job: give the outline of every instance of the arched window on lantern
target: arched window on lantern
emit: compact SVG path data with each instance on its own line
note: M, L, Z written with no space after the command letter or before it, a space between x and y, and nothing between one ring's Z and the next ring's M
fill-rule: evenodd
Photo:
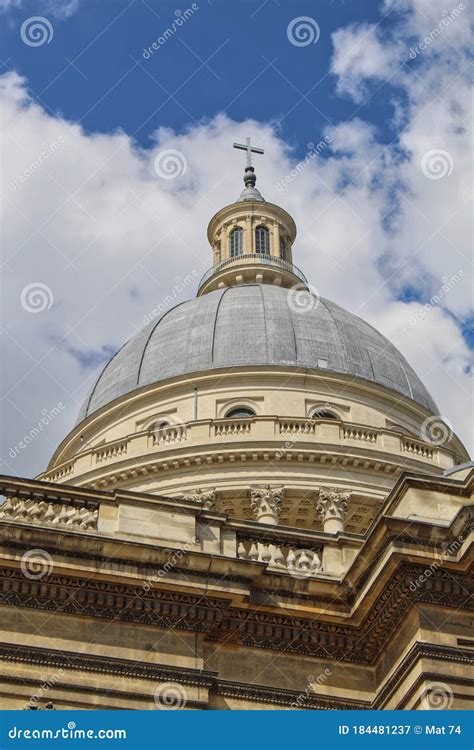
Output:
M232 230L230 237L230 256L235 257L241 255L243 252L243 231L242 227L237 227Z
M256 227L255 233L255 237L256 253L261 254L270 255L270 247L269 234L268 229L264 226L261 225Z
M287 260L286 246L285 240L281 237L280 238L280 249L279 247L280 253L280 258L284 260Z

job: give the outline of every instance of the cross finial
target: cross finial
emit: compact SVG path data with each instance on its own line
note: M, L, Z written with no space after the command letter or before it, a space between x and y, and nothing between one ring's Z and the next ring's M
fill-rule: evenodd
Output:
M252 153L264 154L264 150L251 145L251 138L247 136L245 146L244 144L234 143L232 147L246 151L247 159L246 158L247 163L244 175L244 183L247 188L255 188L256 179L254 167L252 165L251 157Z
M247 167L252 167L251 156L252 153L264 154L264 150L251 145L251 141L250 137L247 137L245 146L244 144L234 143L232 147L239 149L247 151Z

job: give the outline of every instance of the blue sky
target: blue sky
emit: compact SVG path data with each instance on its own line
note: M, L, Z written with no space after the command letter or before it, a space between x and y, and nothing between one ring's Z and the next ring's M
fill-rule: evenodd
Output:
M234 120L254 119L278 121L281 138L295 147L296 153L305 154L308 141L319 141L323 126L353 117L355 112L380 126L381 139L392 139L390 101L394 87L382 85L377 97L372 97L361 107L349 98L334 95L335 79L329 70L332 48L331 34L340 26L355 22L380 22L381 28L390 24L390 12L382 21L378 3L373 1L327 0L320 2L241 0L237 2L215 0L198 2L199 9L165 45L145 60L142 53L176 20L176 1L83 0L77 10L64 20L49 13L54 32L53 40L39 51L22 43L17 27L29 13L38 13L38 3L25 1L19 8L12 10L4 26L3 59L27 77L31 92L49 109L81 123L88 132L122 129L146 147L150 145L150 136L158 127L169 126L180 132L194 122L225 112ZM287 25L297 16L315 17L320 29L319 42L303 47L288 44ZM192 5L181 4L181 11Z
M468 12L462 1L447 8L444 0L322 0L318 2L213 0L179 5L163 0L0 0L1 47L0 90L5 145L2 150L5 329L2 416L4 423L4 471L34 475L44 467L57 444L74 423L81 403L106 359L141 328L152 310L171 295L178 303L194 295L198 279L211 263L205 228L212 215L240 193L244 157L231 144L250 135L254 144L265 147L265 156L256 157L258 185L266 199L282 205L293 215L299 229L293 256L318 292L372 323L401 350L432 393L441 413L469 444L473 439L469 408L472 391L472 223L469 199L472 191L470 74L472 37ZM64 407L39 440L24 450L15 448L42 416L60 402ZM177 151L183 168L174 180L165 180L155 163L169 149ZM35 313L21 303L29 289L38 290L45 307ZM38 45L27 36L33 16L41 16L45 34ZM317 157L308 159L309 145L328 139ZM297 179L290 176L300 160L307 160ZM310 38L296 35L306 24Z

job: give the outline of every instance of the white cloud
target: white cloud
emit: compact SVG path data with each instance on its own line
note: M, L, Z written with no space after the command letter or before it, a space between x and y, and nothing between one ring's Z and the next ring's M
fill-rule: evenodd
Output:
M381 79L388 78L395 69L399 52L398 47L394 45L387 47L380 38L376 24L357 24L337 30L332 37L334 48L334 54L331 65L331 72L337 76L337 88L340 93L348 93L356 102L362 102L368 91L368 82L372 79Z
M35 4L30 6L31 11L36 14L40 13L49 15L60 20L64 20L68 18L79 10L80 0L39 0ZM0 0L0 11L5 13L19 9L28 10L28 3L24 0Z
M22 4L22 0L0 0L0 12L6 12L15 8L19 8Z
M189 273L198 278L212 262L204 231L212 214L240 194L243 156L230 145L249 133L265 148L266 156L257 162L258 185L265 197L293 213L299 229L294 259L322 294L368 320L392 340L407 357L461 437L469 443L473 435L467 405L470 388L469 351L459 327L470 311L470 221L464 206L468 191L468 90L462 75L462 58L455 64L438 54L437 65L419 62L423 83L408 70L398 79L405 96L397 100L404 129L392 145L384 145L377 130L359 118L326 130L331 141L324 160L315 159L283 190L276 187L297 161L267 123L236 123L222 116L177 135L169 128L156 131L152 148L143 151L125 133L86 134L79 125L49 114L28 99L22 79L13 73L0 78L3 123L3 220L5 324L3 367L7 398L3 401L6 471L28 475L41 471L63 434L71 427L84 396L97 373L98 363L140 328L144 319ZM172 181L157 178L154 160L164 148L182 151L188 165L185 174ZM22 289L35 282L48 285L54 299L52 306L37 314L24 310L20 300ZM438 180L425 177L420 162L428 150L447 150L454 164L451 174ZM13 458L8 454L39 421L43 409L50 410L60 402L65 406L37 439ZM408 285L418 290L425 302L462 269L463 274L424 314L422 304L400 302L400 292ZM362 87L373 78L374 66L356 59ZM403 37L399 37L382 66L389 71ZM193 296L188 286L177 301ZM349 84L359 91L359 79ZM379 54L378 41L371 46ZM343 80L347 69L340 65Z

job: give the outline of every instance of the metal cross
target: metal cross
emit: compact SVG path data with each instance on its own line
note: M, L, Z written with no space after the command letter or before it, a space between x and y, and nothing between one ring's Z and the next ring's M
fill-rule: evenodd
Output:
M251 158L252 153L264 154L264 150L262 149L251 146L251 141L250 137L246 137L246 145L235 143L234 142L233 147L239 149L247 151L247 167L252 167Z

